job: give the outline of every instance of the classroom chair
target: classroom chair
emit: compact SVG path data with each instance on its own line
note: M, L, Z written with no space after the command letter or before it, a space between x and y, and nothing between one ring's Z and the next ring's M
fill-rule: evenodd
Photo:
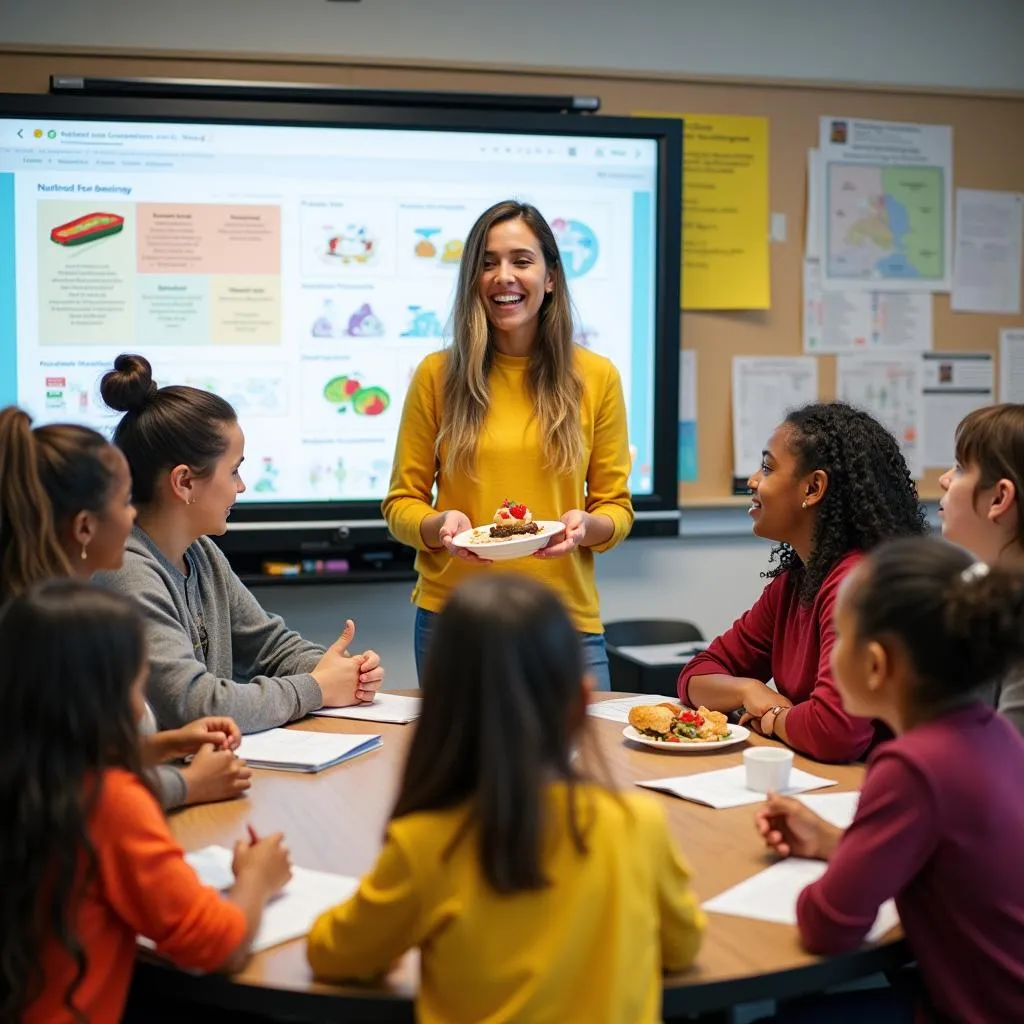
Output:
M604 623L606 648L608 653L612 690L654 694L677 697L676 680L686 658L654 664L647 664L622 651L623 647L692 643L704 639L702 632L694 623L685 620L635 619Z

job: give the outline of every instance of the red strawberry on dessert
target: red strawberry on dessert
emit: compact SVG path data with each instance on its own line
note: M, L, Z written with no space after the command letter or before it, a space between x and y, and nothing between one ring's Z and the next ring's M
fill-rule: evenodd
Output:
M533 516L529 509L524 503L514 502L510 499L505 499L502 505L496 512L493 519L494 524L490 530L490 537L503 538L519 535L530 535L540 533L540 528L533 520Z

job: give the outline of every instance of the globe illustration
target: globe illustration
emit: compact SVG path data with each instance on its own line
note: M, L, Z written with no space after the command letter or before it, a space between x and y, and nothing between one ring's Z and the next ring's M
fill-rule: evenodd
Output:
M583 222L571 219L559 218L552 221L550 225L557 241L566 275L569 279L581 277L590 271L596 262L599 250L598 240L593 230Z

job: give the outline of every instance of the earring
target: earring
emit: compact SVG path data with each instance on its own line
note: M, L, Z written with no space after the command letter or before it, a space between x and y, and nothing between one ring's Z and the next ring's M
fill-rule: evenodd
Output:
M82 545L80 557L84 562L87 558L87 550L86 545L84 542Z
M802 509L806 510L808 506L807 500L806 499L802 502L801 507Z

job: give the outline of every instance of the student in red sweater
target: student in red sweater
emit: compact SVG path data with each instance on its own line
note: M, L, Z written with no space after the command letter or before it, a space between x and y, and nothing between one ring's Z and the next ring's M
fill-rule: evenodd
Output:
M0 720L0 772L4 794L0 804L0 861L5 869L4 893L0 905L0 1021L27 1024L114 1024L121 1022L135 959L137 934L153 940L156 950L180 966L208 971L241 969L266 903L290 878L289 858L279 835L236 844L233 868L236 881L226 898L201 884L171 835L157 801L140 771L138 722L144 710L146 666L142 621L128 600L79 581L64 579L37 584L12 599L0 614L0 687L4 708Z
M770 581L755 605L682 670L677 688L682 703L728 712L743 710L742 722L765 736L774 736L818 761L849 762L863 756L875 735L871 722L845 712L831 677L829 658L833 641L832 612L839 584L864 553L889 538L924 534L928 530L915 486L895 438L868 414L839 402L812 404L792 412L767 441L760 467L749 480L754 535L778 542L770 557L775 566L764 574ZM765 684L773 678L777 692Z
M939 540L920 538L889 543L874 552L847 578L837 603L834 675L848 713L882 719L897 736L871 754L854 822L843 834L792 798L771 797L757 813L757 827L769 846L781 854L827 859L828 871L799 896L798 925L806 949L825 956L847 952L862 943L883 901L895 897L906 936L918 964L921 990L916 1006L895 1012L908 1001L899 992L888 992L889 1014L870 1019L942 1022L1024 1022L1024 874L1019 867L1024 844L1024 741L1012 725L979 698L980 692L1024 659L1024 578L1003 568L988 568L961 549ZM871 1000L873 1012L884 995L864 996L847 993L781 1016L783 1020L840 1022L869 1019L862 1000Z

